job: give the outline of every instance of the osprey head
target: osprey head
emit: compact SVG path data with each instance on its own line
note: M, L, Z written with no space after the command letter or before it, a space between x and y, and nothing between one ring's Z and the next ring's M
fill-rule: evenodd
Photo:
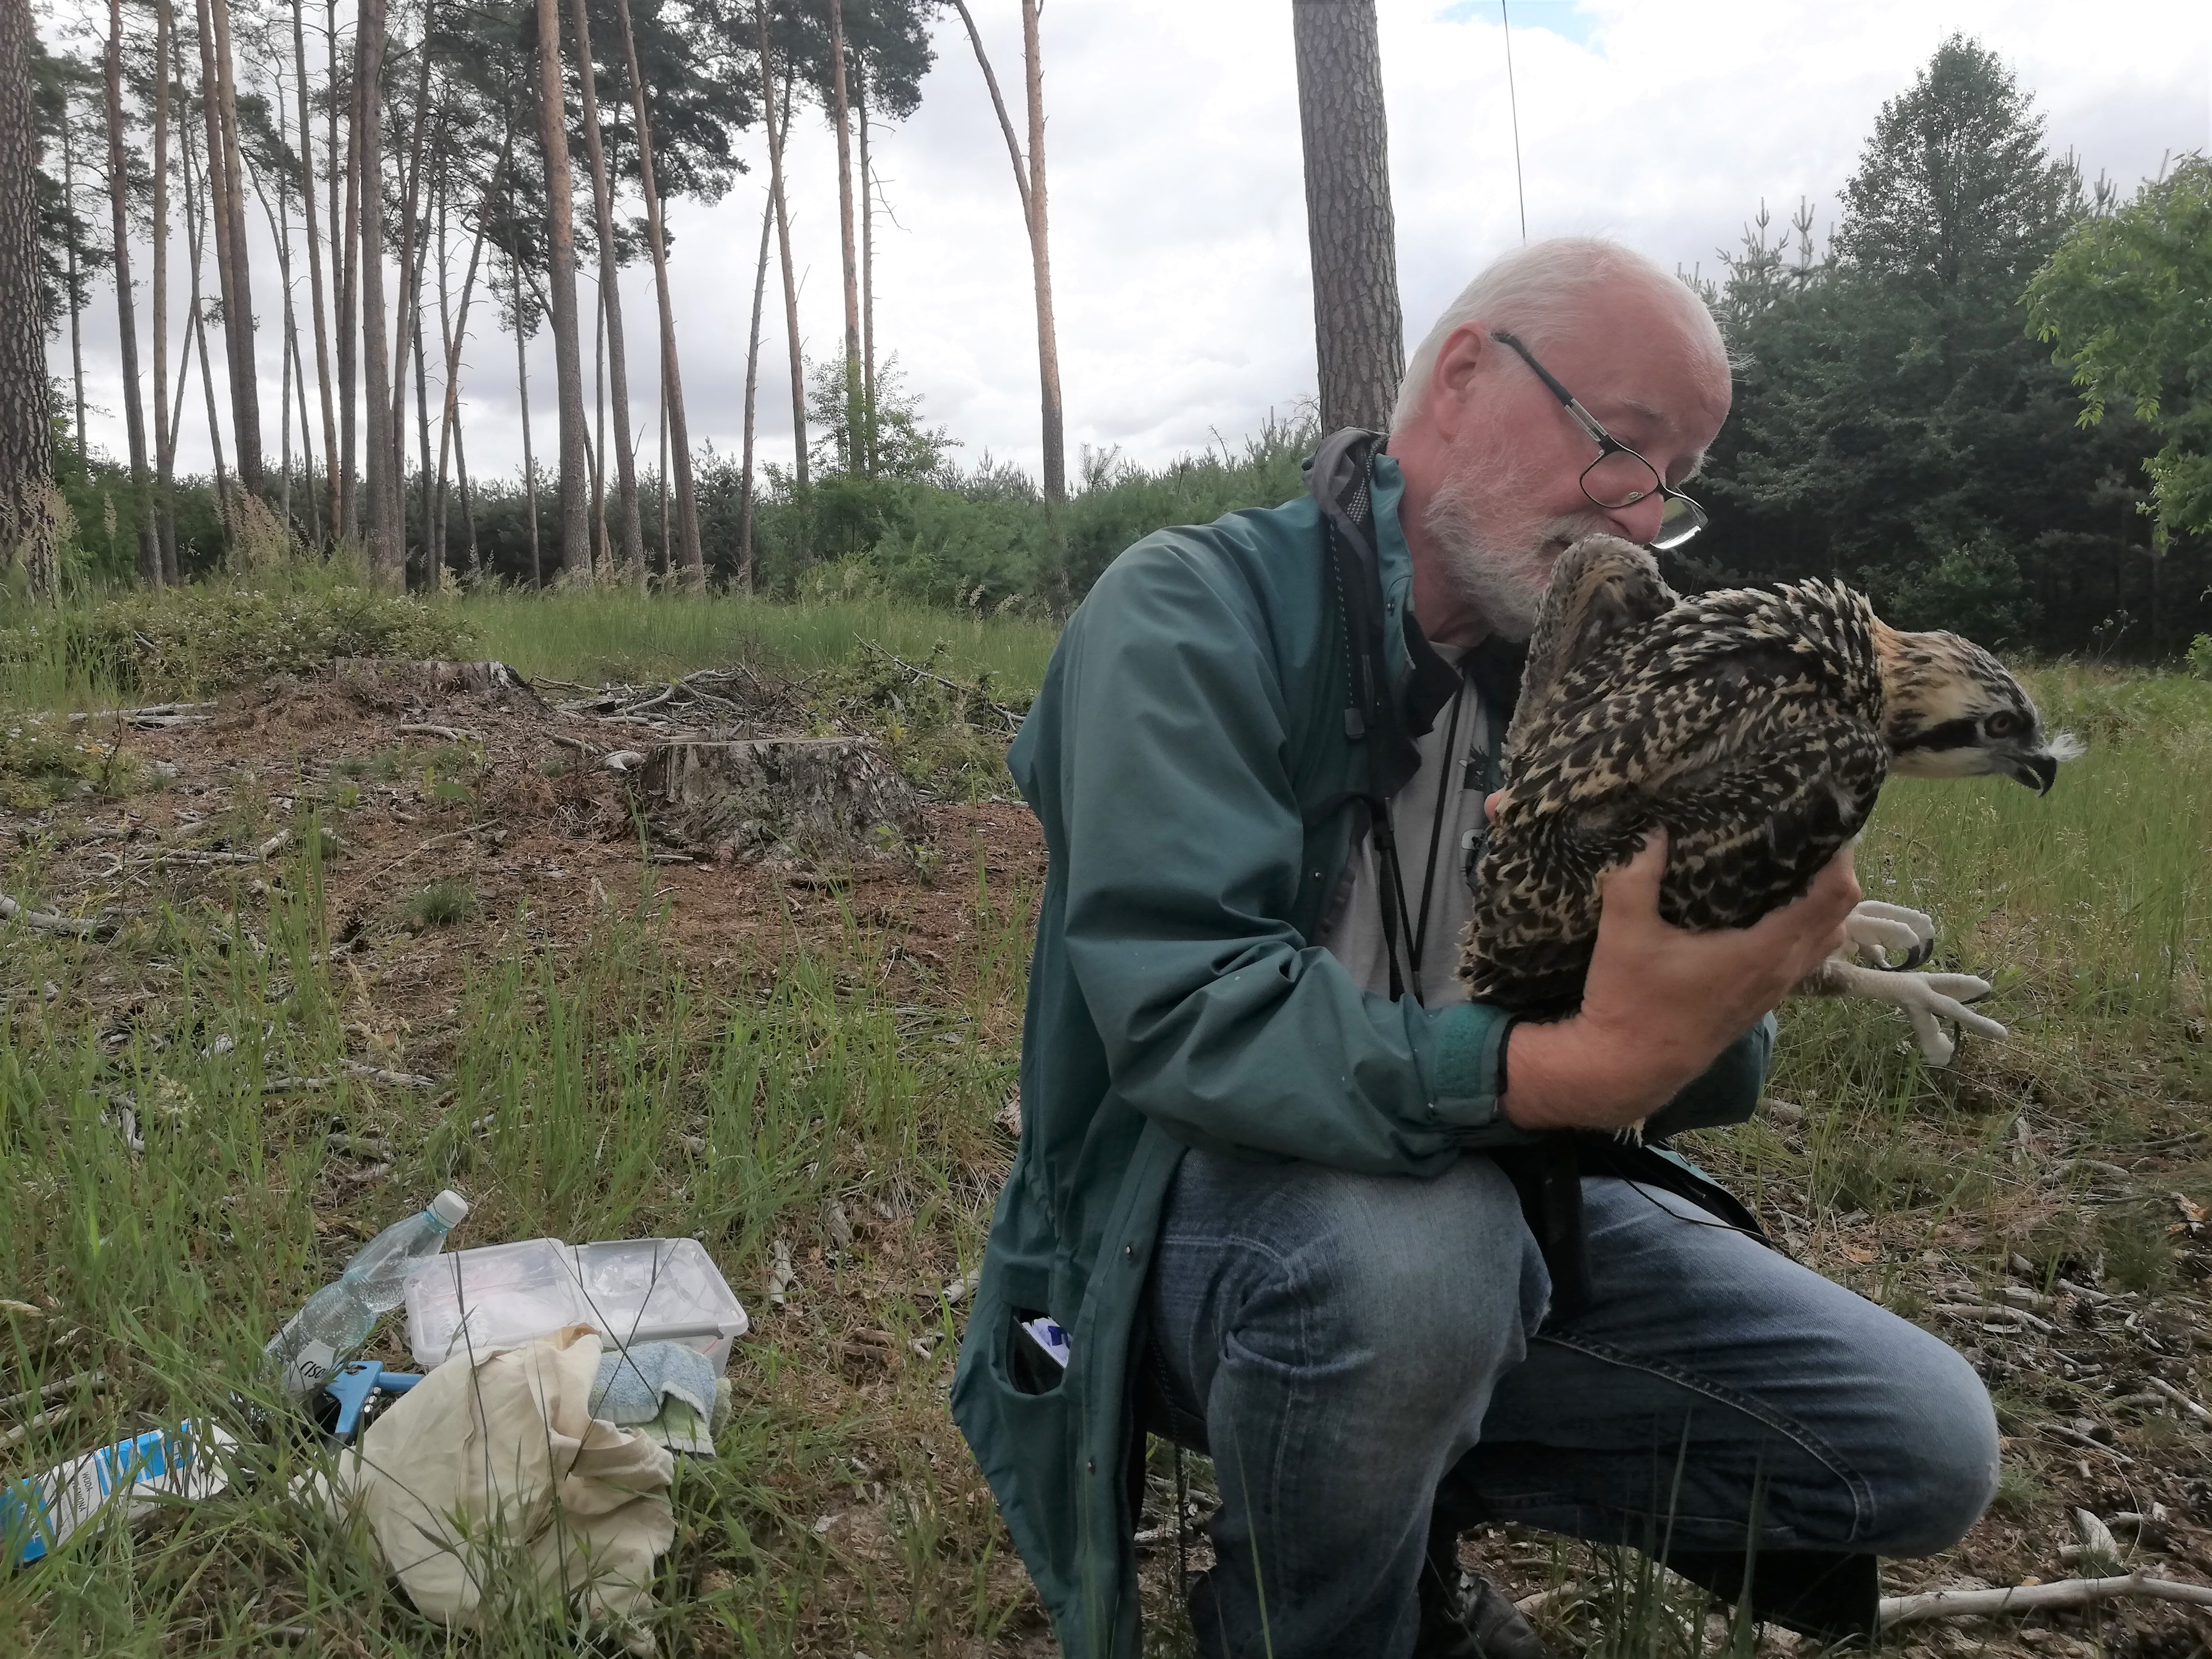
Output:
M2069 733L2045 734L2035 704L2017 680L1986 651L1960 636L1944 632L1903 633L1876 624L1875 641L1884 691L1883 738L1892 755L1892 772L1905 776L1948 778L2002 774L2043 794L2051 787L2059 763L2078 757L2081 744Z

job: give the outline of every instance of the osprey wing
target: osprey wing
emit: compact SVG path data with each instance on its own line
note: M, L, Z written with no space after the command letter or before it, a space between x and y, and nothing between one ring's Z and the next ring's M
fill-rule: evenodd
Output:
M1660 908L1669 922L1698 928L1747 925L1804 892L1820 867L1866 821L1887 768L1877 729L1878 702L1844 657L1765 627L1718 628L1711 608L1691 600L1657 623L1589 657L1561 677L1547 720L1524 733L1524 744L1481 859L1462 970L1474 998L1539 1014L1564 1014L1577 1006L1598 921L1598 878L1632 857L1654 824L1666 829L1670 850Z
M1558 559L1530 643L1515 715L1508 732L1504 758L1510 772L1526 732L1548 721L1553 699L1566 675L1605 648L1670 612L1679 598L1666 586L1651 552L1617 537L1588 536L1571 545Z

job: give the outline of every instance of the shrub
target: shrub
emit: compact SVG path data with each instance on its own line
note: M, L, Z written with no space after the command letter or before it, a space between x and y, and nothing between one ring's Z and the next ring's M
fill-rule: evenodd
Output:
M471 634L458 615L436 607L349 586L287 592L222 585L193 585L178 588L132 592L80 611L34 614L0 632L0 667L52 660L58 653L72 678L114 686L131 694L181 695L222 690L279 673L299 673L339 656L451 657L466 653Z
M112 744L94 741L84 734L69 732L33 714L9 717L0 726L0 808L30 813L42 811L64 794L118 797L137 792L154 781L138 760Z
M2212 681L2212 635L2198 634L2192 641L2185 654L2185 662L2188 671L2196 678Z

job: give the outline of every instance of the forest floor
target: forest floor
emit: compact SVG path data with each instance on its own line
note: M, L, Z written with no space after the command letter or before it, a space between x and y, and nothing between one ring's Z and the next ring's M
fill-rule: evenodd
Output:
M827 729L820 691L754 673L716 681L720 703L543 688L557 706L291 682L228 696L170 726L1 713L0 890L28 908L108 921L94 939L0 922L0 1379L10 1478L126 1434L220 1408L273 1328L375 1231L453 1183L474 1206L457 1243L687 1235L702 1239L751 1315L716 1456L682 1468L653 1635L669 1654L1047 1655L1050 1632L945 1407L968 1280L1018 1133L1016 1073L1030 928L1044 872L1038 829L967 730L935 745L898 730L911 769L936 781L924 866L830 869L723 857L659 837L605 756L691 721L725 734ZM1991 1383L2006 1440L1999 1501L1959 1549L1885 1567L1889 1591L2058 1580L2112 1565L2211 1584L2212 1064L2203 955L2212 897L2212 687L2068 671L2038 685L2093 745L2047 803L1990 784L1891 792L1861 860L1867 890L1938 915L1948 965L1991 976L2013 1036L1931 1073L1885 1011L1828 1004L1789 1010L1771 1100L1758 1121L1686 1148L1754 1203L1784 1249L1958 1344ZM51 1653L574 1653L580 1633L514 1606L455 1649L391 1586L359 1534L283 1494L312 1454L279 1446L254 1488L79 1536L52 1559L0 1580L0 1627ZM1805 1651L1778 1633L1732 1632L1637 1561L1506 1528L1469 1537L1466 1558L1519 1596L1550 1592L1539 1620L1565 1652ZM2186 1656L2212 1645L2206 1611L2139 1600L2069 1613L1906 1625L1889 1639L1904 1653ZM1152 1652L1189 1650L1170 1589L1178 1565L1170 1460L1156 1446L1141 1528ZM2105 1522L2120 1559L2083 1559L2075 1509ZM407 1360L394 1319L369 1357ZM780 1254L794 1270L779 1303L767 1291ZM1195 1513L1212 1483L1193 1461Z

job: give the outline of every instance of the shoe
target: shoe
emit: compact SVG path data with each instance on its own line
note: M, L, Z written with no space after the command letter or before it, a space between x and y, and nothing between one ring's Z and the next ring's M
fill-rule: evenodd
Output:
M1436 1583L1434 1571L1425 1571L1421 1588L1420 1624L1414 1649L1415 1659L1547 1659L1547 1649L1530 1624L1487 1578L1462 1571L1457 1584L1448 1589Z

